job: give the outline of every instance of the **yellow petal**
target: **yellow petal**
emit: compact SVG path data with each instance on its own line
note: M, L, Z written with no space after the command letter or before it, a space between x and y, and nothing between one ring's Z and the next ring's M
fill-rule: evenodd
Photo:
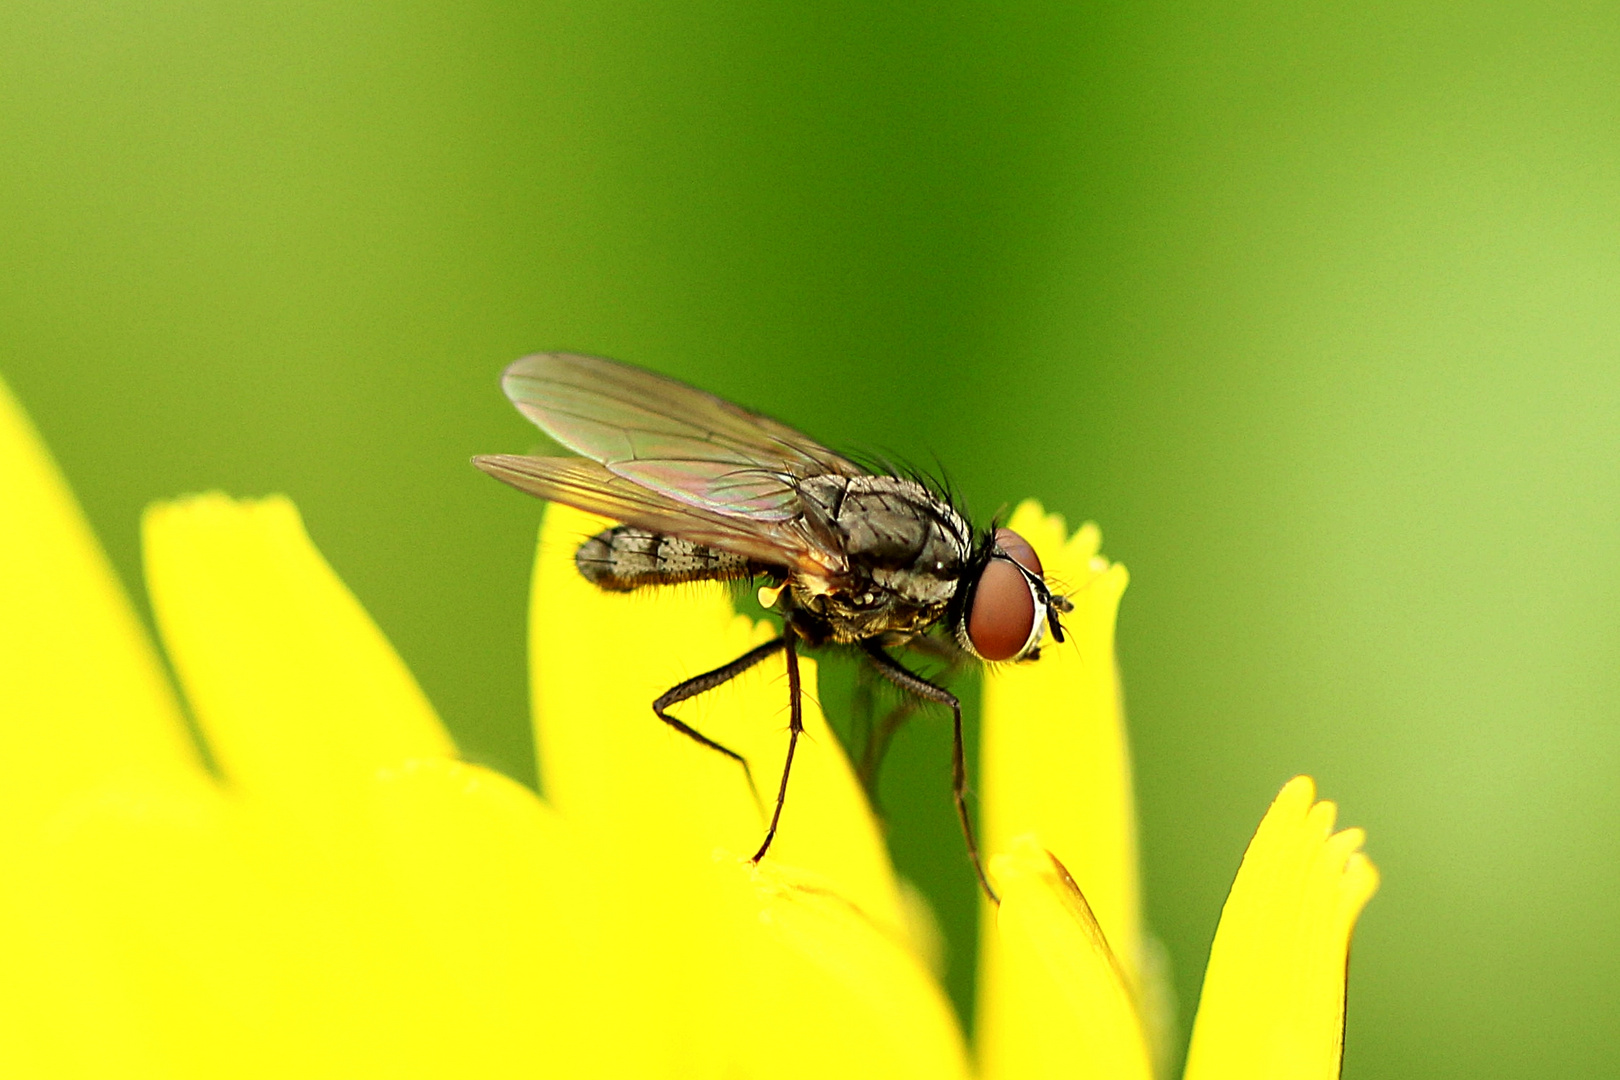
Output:
M0 384L0 658L0 810L13 821L43 814L62 797L112 778L148 771L174 775L197 769L197 760L158 662L112 571L48 455L4 385Z
M402 944L436 972L436 1011L447 1036L460 1044L459 1075L533 1075L540 1064L557 1076L667 1076L675 1066L665 1003L654 999L645 972L658 961L658 944L644 933L639 907L651 897L614 895L606 886L595 860L567 824L526 788L486 769L441 759L425 759L385 771L375 780L373 809L386 869L386 886L408 913L409 939Z
M555 504L548 508L537 555L530 623L533 706L543 791L549 801L571 821L600 832L603 844L640 866L709 861L717 850L737 859L752 855L763 838L787 746L788 696L784 659L779 653L728 684L672 708L672 714L749 759L757 789L750 792L744 771L735 762L662 723L650 709L654 698L686 678L720 666L776 634L775 627L736 616L725 588L710 583L610 595L585 582L572 562L579 541L603 527L601 519ZM838 741L826 724L816 701L816 662L801 654L805 734L799 741L780 829L767 859L812 870L879 923L902 925L901 902L881 836Z
M665 1075L676 1062L641 977L657 955L630 906L605 890L569 830L527 790L499 776L444 759L451 747L398 659L312 547L285 500L240 505L216 496L154 510L148 518L148 562L161 620L231 782L224 788L195 768L173 775L149 768L81 789L35 829L7 816L0 889L0 1074L36 1076L528 1076L547 1064L578 1076L603 1068L625 1075ZM623 1015L651 1018L626 1033Z
M311 810L355 799L357 778L406 758L452 754L450 742L411 675L374 624L309 541L295 507L283 497L237 502L215 493L151 507L144 521L146 575L158 625L196 716L225 775L238 789Z
M334 1061L358 1064L341 1040L354 1033L363 1044L369 1018L390 1013L388 993L399 988L427 991L396 964L366 936L390 919L380 911L358 920L353 885L339 864L316 876L290 856L282 839L207 783L110 788L60 820L39 855L22 915L34 938L39 965L23 975L35 996L52 1004L56 1030L42 1050L53 1075L87 1076L321 1075Z
M1049 584L1072 601L1075 609L1062 618L1068 640L1061 644L1048 639L1037 662L994 665L986 671L978 789L982 794L982 847L992 854L1009 850L1017 837L1029 837L1058 858L1079 886L1136 996L1144 993L1134 800L1114 648L1116 610L1128 579L1124 567L1099 557L1100 533L1090 524L1069 537L1062 519L1026 501L1008 523L1039 552ZM1004 1046L1009 1040L998 1031L1003 1023L1020 1026L1010 974L1000 970L1003 936L995 931L992 913L982 919L977 1026L981 1048Z
M0 1041L0 1073L22 1076L532 1076L544 1064L564 1075L660 1075L671 1059L646 1033L656 1031L657 1003L644 1000L639 974L648 964L646 942L617 951L603 947L612 911L566 832L530 792L496 775L441 759L386 770L361 787L368 803L368 842L353 844L354 857L337 861L302 838L277 811L202 784L113 788L64 817L25 863L30 889L3 911L23 947L7 949L7 989L15 988L29 1024ZM627 1031L623 1015L651 1018Z
M1335 806L1329 802L1314 803L1314 785L1308 777L1297 777L1281 790L1249 846L1225 906L1212 948L1185 1071L1186 1080L1332 1080L1340 1071L1348 949L1356 918L1378 886L1377 870L1359 849L1365 837L1359 828L1333 833Z
M1126 974L1109 947L1085 897L1059 861L1027 836L991 861L991 875L1002 901L994 916L999 948L998 1023L980 1033L981 1076L988 1080L1038 1080L1049 1077L1076 1080L1149 1080L1151 1068L1148 1044Z
M734 968L729 980L730 1009L719 1035L736 1057L727 1074L770 1080L824 1080L829 1077L881 1077L887 1080L946 1080L968 1076L966 1052L952 1009L932 976L903 935L878 923L815 875L768 861L746 875L733 865L725 869L733 887L726 902L735 909L729 929Z
M616 893L637 900L640 929L657 944L641 974L679 1048L682 1076L830 1075L869 1058L892 1064L898 1075L951 1075L962 1070L960 1038L942 995L906 942L901 901L880 835L846 759L815 704L815 662L802 657L806 734L800 741L780 830L766 861L756 868L746 861L762 840L786 745L788 690L780 654L724 686L673 708L675 715L751 759L758 791L751 791L739 765L660 722L650 708L655 697L684 679L724 664L776 632L735 615L724 588L702 585L607 595L582 579L572 561L579 542L604 526L599 518L551 505L541 532L531 611L531 657L537 745L545 796L603 857L603 872L618 882ZM778 896L784 880L812 897L810 914Z

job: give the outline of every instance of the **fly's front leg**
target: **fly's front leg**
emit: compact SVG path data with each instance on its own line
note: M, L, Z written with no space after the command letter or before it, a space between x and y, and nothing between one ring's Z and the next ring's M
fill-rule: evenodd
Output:
M868 641L862 647L879 672L903 690L927 701L945 705L953 711L953 741L952 774L954 803L964 835L970 859L980 884L992 903L999 903L999 899L989 883L983 867L966 801L967 778L962 719L960 700L948 690L938 686L909 670L884 651L878 643Z
M803 730L801 684L797 652L797 640L794 631L790 625L785 627L783 636L777 643L785 649L790 696L790 713L789 742L774 809L765 838L750 861L757 863L763 858L773 841L784 805L788 782L797 742Z
M744 770L750 792L758 803L758 797L747 760L740 754L702 734L666 711L670 707L729 682L786 646L792 658L792 647L786 636L762 644L723 666L688 679L667 691L653 702L653 711L663 721L695 741L738 762ZM790 669L797 671L790 658ZM776 810L779 815L780 801ZM772 831L776 822L773 817ZM789 758L791 763L791 744Z

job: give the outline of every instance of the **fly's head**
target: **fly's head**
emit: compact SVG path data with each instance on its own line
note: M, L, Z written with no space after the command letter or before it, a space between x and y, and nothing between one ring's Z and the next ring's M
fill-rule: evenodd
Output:
M1037 658L1044 635L1049 629L1055 642L1064 642L1064 633L1059 616L1073 609L1071 601L1050 591L1044 580L1042 565L1032 546L1017 532L999 527L976 548L965 577L964 586L951 608L951 628L958 643L973 656L986 661L1017 661Z

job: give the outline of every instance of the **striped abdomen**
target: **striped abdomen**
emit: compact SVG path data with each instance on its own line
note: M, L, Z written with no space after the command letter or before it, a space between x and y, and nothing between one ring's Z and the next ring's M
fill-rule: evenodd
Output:
M703 580L733 580L753 577L760 569L744 557L720 551L678 538L627 525L622 525L605 530L585 541L576 552L576 567L588 581L607 591L627 591L646 586L664 585Z

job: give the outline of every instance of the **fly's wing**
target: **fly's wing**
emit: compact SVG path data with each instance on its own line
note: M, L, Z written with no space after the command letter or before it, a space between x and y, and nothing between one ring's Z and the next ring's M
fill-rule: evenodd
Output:
M667 534L787 570L822 575L842 571L841 559L813 543L797 523L718 513L682 503L609 471L605 466L580 458L538 457L514 455L486 455L473 458L473 463L485 472L527 493L663 534Z
M791 520L801 513L796 480L817 475L864 476L863 469L791 428L680 382L607 359L564 353L544 353L525 357L511 364L502 375L503 390L522 413L562 445L598 462L611 473L682 504L720 514L745 516L762 522Z

